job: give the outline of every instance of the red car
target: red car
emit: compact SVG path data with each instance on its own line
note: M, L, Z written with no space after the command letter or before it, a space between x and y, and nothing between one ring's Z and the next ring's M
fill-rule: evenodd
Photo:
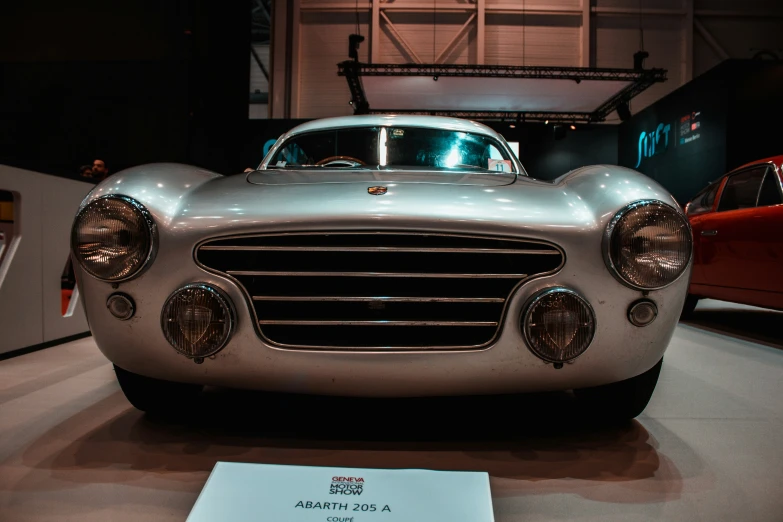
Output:
M710 298L756 306L783 310L783 156L776 156L744 165L730 172L708 186L687 204L685 209L692 227L694 240L694 262L689 292L683 311L683 317L691 314L700 298Z

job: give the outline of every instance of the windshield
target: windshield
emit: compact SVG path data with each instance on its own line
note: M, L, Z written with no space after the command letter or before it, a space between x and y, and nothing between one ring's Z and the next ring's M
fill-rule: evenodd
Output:
M268 164L267 168L335 167L357 168L378 167L420 167L444 169L472 169L501 172L515 172L515 167L504 147L494 139L483 135L439 129L412 127L353 127L348 128L323 130L301 134L290 138L275 152Z

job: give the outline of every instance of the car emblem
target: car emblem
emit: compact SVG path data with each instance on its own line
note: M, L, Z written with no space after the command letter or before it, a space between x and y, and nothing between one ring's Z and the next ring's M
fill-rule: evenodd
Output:
M368 193L372 195L383 195L387 193L387 187L381 186L374 186L368 188Z

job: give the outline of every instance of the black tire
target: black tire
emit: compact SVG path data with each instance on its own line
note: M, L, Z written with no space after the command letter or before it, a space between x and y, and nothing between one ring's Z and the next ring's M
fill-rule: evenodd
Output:
M150 413L165 413L184 412L190 409L194 401L202 389L201 385L171 382L148 377L130 372L115 365L115 372L122 391L130 403L139 410Z
M615 383L597 387L574 390L575 395L583 404L592 418L613 421L628 421L641 414L647 405L656 386L662 365L663 358L657 364L645 372L635 377Z
M697 296L689 294L687 296L681 312L680 319L687 319L691 318L697 305L700 298Z

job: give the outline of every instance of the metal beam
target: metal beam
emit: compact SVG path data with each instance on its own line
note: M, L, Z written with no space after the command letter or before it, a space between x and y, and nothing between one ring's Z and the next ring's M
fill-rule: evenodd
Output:
M272 2L272 11L271 40L270 67L272 71L269 89L270 96L269 113L269 118L288 118L287 107L287 95L288 91L287 82L287 35L290 29L287 18L287 6L281 2Z
M486 7L487 12L491 12L494 14L513 14L525 12L526 14L549 15L578 16L582 15L582 9L578 7L574 7L540 4L529 4L517 1L513 3L497 4L488 4Z
M554 6L543 3L523 6L519 1L514 3L492 4L484 4L485 12L500 13L520 13L524 10L527 13L553 15L580 16L582 12L581 8L576 8L565 6ZM387 11L415 13L428 13L434 11L432 3L417 1L395 1L393 2L383 2L382 10ZM303 5L302 9L307 11L322 12L356 12L356 2L344 1L330 1ZM478 0L473 3L452 4L443 6L437 5L437 13L461 13L479 10ZM359 5L359 9L364 11L371 8Z
M576 81L588 80L605 81L620 81L633 82L642 81L661 82L666 80L666 71L662 69L646 69L642 70L618 68L549 67L541 66L515 66L493 65L453 64L373 64L357 63L358 73L362 76L434 76L479 77L528 78L571 80ZM345 75L344 69L348 62L342 62L338 64L338 75Z
M289 0L292 5L292 16L290 21L291 41L291 65L290 63L291 71L289 90L290 90L290 118L299 118L300 88L300 75L301 53L300 31L301 27L301 0Z
M537 112L515 111L476 111L456 110L452 111L442 110L433 111L419 110L374 109L369 112L375 114L398 114L444 116L476 120L491 121L528 122L547 122L589 123L593 122L592 113L578 112Z
M596 14L603 15L637 16L641 15L660 16L683 16L686 14L685 10L679 9L668 9L646 8L641 9L637 8L611 7L592 7L592 12Z
M396 29L394 25L387 16L384 11L380 11L380 16L386 23L386 27L392 36L393 39L401 46L404 53L414 62L418 64L422 64L422 61L404 38Z
M267 70L263 64L255 49L251 43L250 49L253 57L256 63L260 69L266 80L269 81L269 74Z
M477 20L476 63L482 65L485 63L485 30L486 18L485 14L486 0L476 0Z
M639 70L635 69L523 66L468 65L456 64L447 65L431 64L365 64L350 60L338 63L338 75L345 76L352 94L352 103L356 114L375 113L392 113L446 115L482 119L504 119L514 117L518 119L542 121L547 120L566 121L601 122L621 104L626 102L655 83L666 81L666 70L660 69ZM361 75L370 76L444 76L486 78L488 77L550 79L577 81L625 81L628 85L612 96L591 113L558 112L477 111L370 109L361 82Z
M359 77L360 63L350 60L341 63L340 75L345 76L352 96L350 103L352 106L355 114L365 114L369 113L369 104L365 96L363 86Z
M378 63L380 59L380 0L372 0L371 15L370 40L370 63Z
M581 34L580 57L580 65L583 67L589 67L592 47L591 44L591 0L582 0L582 19Z
M476 13L472 13L468 19L457 32L450 42L449 42L434 60L435 64L442 63L443 59L451 53L456 45L469 31L473 22L476 17Z
M726 60L730 58L729 54L725 50L717 41L698 19L694 17L693 22L694 27L701 35L707 43L718 55L722 60Z
M682 30L683 34L682 43L681 81L680 84L683 85L691 80L693 75L693 39L694 17L694 0L682 0L687 14L682 22Z

